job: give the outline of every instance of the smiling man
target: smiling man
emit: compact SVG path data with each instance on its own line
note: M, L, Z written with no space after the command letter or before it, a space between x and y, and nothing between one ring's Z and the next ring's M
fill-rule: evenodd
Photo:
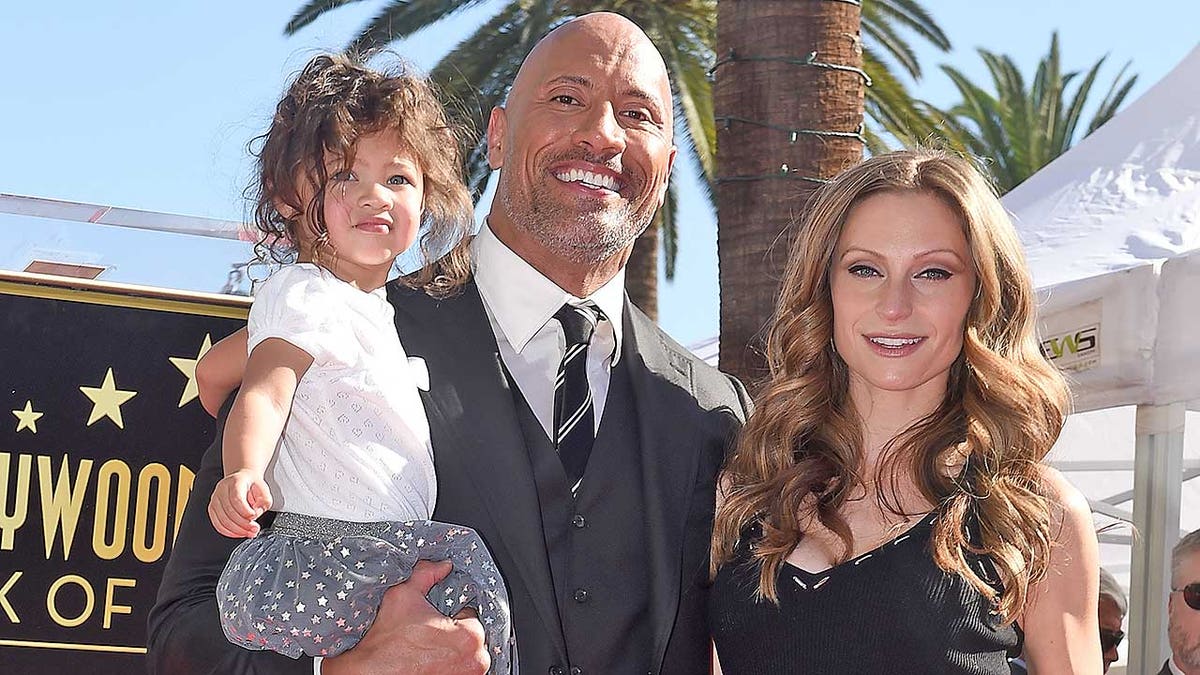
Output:
M675 154L671 92L663 60L646 36L634 25L615 15L597 14L570 23L553 32L536 46L518 73L506 107L493 109L488 130L489 157L493 168L501 168L496 201L488 220L493 232L536 268L552 270L548 276L581 296L620 275L637 236L643 231L663 200Z
M633 306L624 293L624 268L635 241L663 201L674 156L672 100L664 62L642 30L618 15L597 12L561 25L535 47L516 76L506 106L492 111L488 132L489 161L501 173L491 213L472 245L475 275L458 296L437 299L392 283L388 293L407 352L427 363L430 390L421 394L430 427L439 487L434 519L472 527L485 539L508 586L521 669L548 675L621 674L706 675L711 653L704 612L716 472L749 404L740 385L686 352ZM157 672L358 673L482 673L481 630L473 619L448 620L428 605L423 594L446 569L417 568L411 580L388 591L376 621L356 648L324 662L291 661L272 653L243 651L223 641L212 598L217 576L235 543L212 531L200 500L189 504L150 624L150 661ZM221 474L219 445L207 454L192 491L207 495Z

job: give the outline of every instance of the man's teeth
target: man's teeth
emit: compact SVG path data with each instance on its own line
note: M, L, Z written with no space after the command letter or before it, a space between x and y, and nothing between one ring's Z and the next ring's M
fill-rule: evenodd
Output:
M918 343L921 338L898 338L876 337L871 337L870 340L875 343L888 348L898 348Z
M573 169L556 174L557 178L565 182L580 182L590 187L606 189L615 192L620 190L616 180L610 176L579 169Z

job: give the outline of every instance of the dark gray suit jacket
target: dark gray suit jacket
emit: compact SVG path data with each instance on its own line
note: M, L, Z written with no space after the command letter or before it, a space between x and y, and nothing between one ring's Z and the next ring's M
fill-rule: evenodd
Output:
M559 661L566 652L541 529L537 495L512 397L502 368L495 339L475 284L469 283L461 294L441 301L392 283L388 296L396 310L396 326L409 355L425 359L430 377L430 391L423 394L435 451L439 498L434 518L475 528L484 537L509 585L522 668L534 673L546 672L539 664ZM628 360L639 424L647 529L651 536L649 578L654 672L666 675L707 675L710 650L705 623L706 577L716 474L750 405L742 385L690 355L627 301L622 356ZM271 652L247 652L228 643L221 633L215 607L215 584L236 541L215 533L206 514L207 498L221 474L219 440L207 451L192 488L197 497L189 503L149 621L149 667L151 673L311 673L311 660L294 661Z

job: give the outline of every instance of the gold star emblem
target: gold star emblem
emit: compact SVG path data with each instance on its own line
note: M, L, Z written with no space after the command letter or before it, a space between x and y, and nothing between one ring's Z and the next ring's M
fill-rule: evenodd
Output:
M18 421L16 432L20 432L24 429L29 429L33 434L37 434L36 421L45 414L41 412L34 412L31 401L27 400L26 405L23 410L13 410L12 413L17 417Z
M169 357L169 361L182 373L188 378L177 407L182 407L192 400L198 398L198 388L196 378L196 367L198 362L212 346L210 334L206 334L197 354L194 358Z
M101 387L79 387L82 392L93 402L94 406L87 422L87 427L104 417L109 417L119 428L123 429L123 423L120 406L135 396L137 392L116 389L112 368L109 367Z

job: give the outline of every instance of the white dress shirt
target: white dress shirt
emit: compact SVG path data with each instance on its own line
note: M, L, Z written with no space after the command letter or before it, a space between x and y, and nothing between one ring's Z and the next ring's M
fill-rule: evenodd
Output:
M608 319L598 324L590 342L586 367L594 406L594 432L600 425L609 385L611 368L620 357L624 301L624 268L610 281L586 298L577 298L559 287L501 242L484 222L472 244L475 277L503 362L549 438L553 427L554 385L565 348L565 337L560 324L551 317L567 302L577 306L591 300Z
M1181 669L1176 665L1173 652L1168 661L1169 669L1172 675L1185 675Z

